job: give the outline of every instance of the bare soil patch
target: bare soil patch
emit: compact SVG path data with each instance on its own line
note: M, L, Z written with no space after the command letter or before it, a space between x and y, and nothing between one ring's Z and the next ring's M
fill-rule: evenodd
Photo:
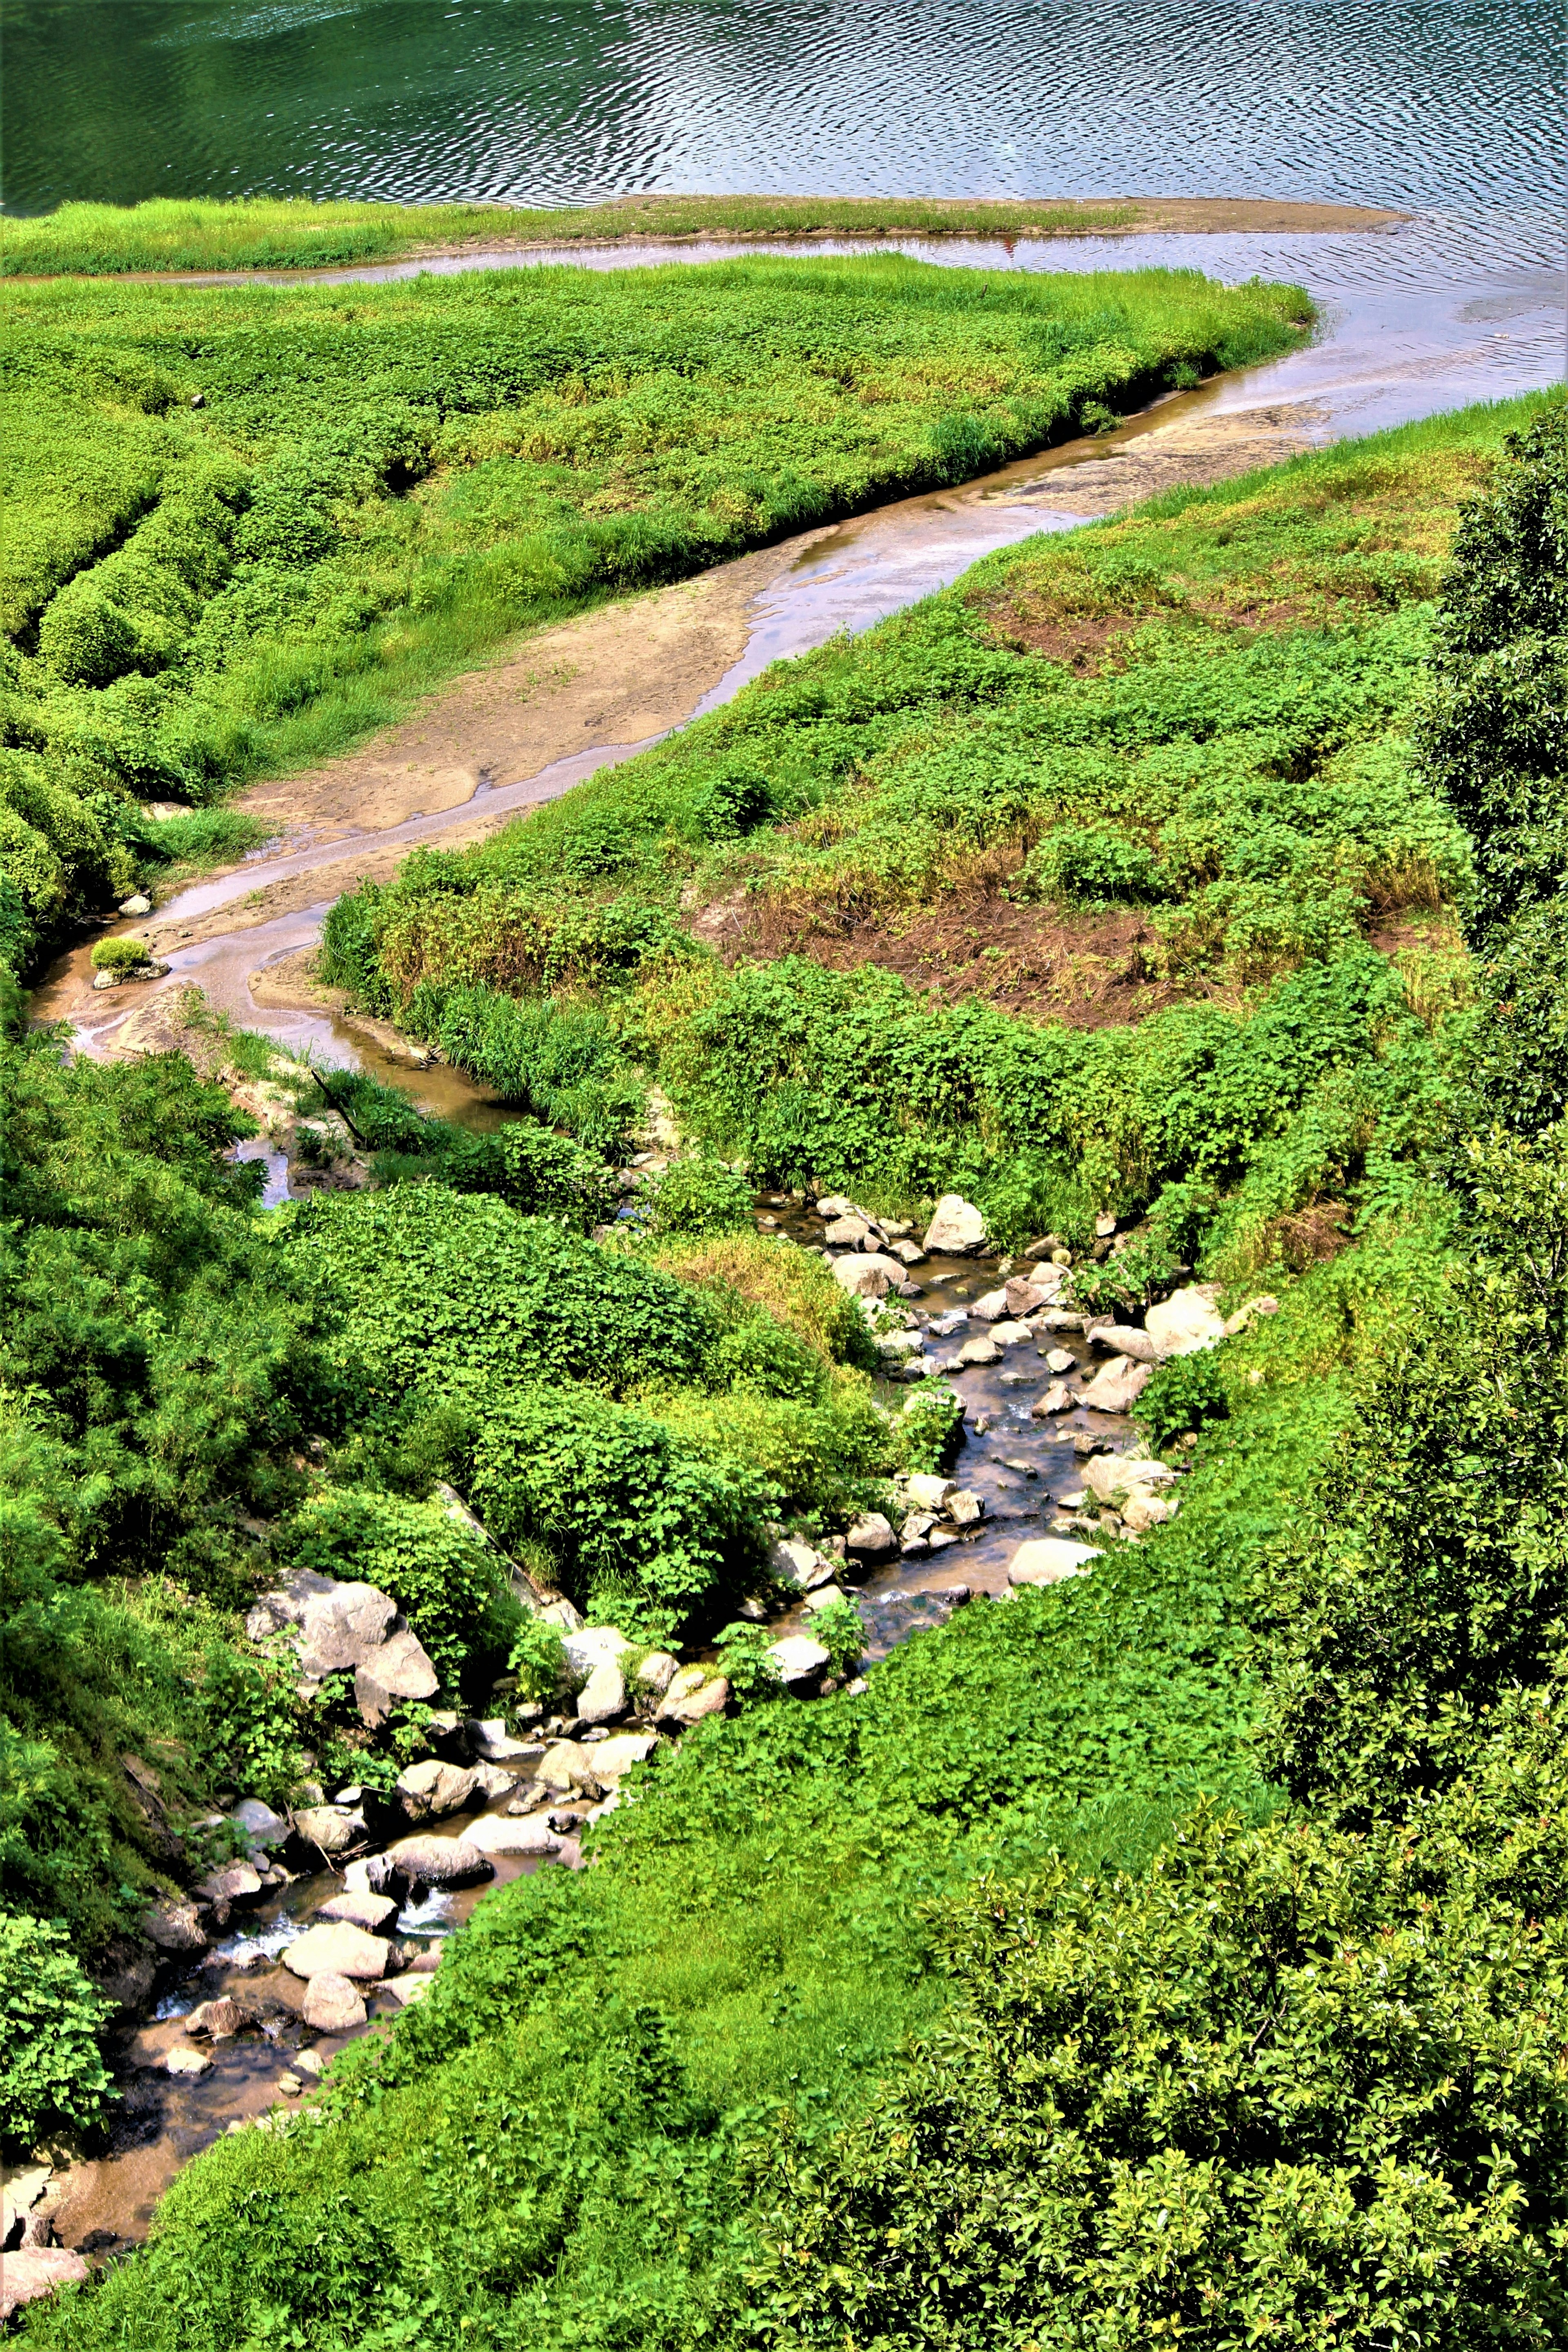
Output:
M749 920L732 900L706 910L691 928L717 944L728 963L748 955L803 954L829 969L847 972L874 963L949 1003L977 997L1011 1013L1085 1030L1133 1025L1193 991L1154 975L1158 942L1145 911L1134 908L1074 912L1048 905L1018 904L991 890L892 919L851 923L837 932L804 925L786 934L756 917Z

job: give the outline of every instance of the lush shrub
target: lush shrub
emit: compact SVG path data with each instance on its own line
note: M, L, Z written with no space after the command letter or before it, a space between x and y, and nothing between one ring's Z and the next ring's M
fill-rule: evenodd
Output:
M456 1695L469 1659L495 1663L505 1652L519 1613L499 1557L445 1505L358 1488L338 1488L314 1496L279 1533L274 1549L292 1565L344 1580L363 1581L392 1595L410 1622L446 1687Z
M651 1189L647 1215L648 1229L659 1238L742 1233L752 1227L754 1197L746 1181L720 1161L700 1156L675 1160Z
M88 1980L70 1949L64 1926L19 1913L0 1912L0 2138L11 2152L28 2150L43 2132L64 2125L80 2130L97 2121L113 2093L96 2038L112 2006Z
M1228 1415L1229 1401L1218 1352L1212 1349L1172 1359L1157 1367L1136 1403L1134 1415L1157 1450L1187 1432L1198 1432Z
M121 973L131 973L143 969L151 961L145 943L135 939L112 938L96 941L91 952L91 961L94 970Z

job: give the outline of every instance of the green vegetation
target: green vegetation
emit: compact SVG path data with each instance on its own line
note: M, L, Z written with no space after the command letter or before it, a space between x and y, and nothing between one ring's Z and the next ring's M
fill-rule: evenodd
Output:
M0 227L0 275L36 276L191 270L298 268L361 264L457 247L587 243L640 237L923 235L1037 236L1136 227L1146 208L1133 202L1076 200L1007 202L942 200L657 195L556 211L488 205L425 205L255 198L244 200L156 199L124 207L79 202L36 218L6 220Z
M1179 1516L1068 1584L964 1610L878 1665L863 1696L749 1706L638 1772L582 1875L540 1873L489 1897L391 2038L355 2046L313 2113L221 2142L175 2183L146 2253L26 2323L38 2346L391 2347L745 2345L780 2352L1260 2344L1545 2352L1568 2324L1563 1667L1568 1196L1562 1003L1531 959L1563 968L1561 534L1568 526L1568 411L1533 403L1384 437L992 565L895 627L785 670L633 772L620 804L593 785L490 845L347 902L332 930L338 966L384 1007L507 1043L519 1096L602 1120L656 1077L700 1139L773 1170L852 1176L903 1201L971 1171L1004 1227L1049 1221L1082 1248L1106 1200L1143 1221L1098 1279L1139 1304L1184 1265L1279 1299L1214 1356L1150 1385L1150 1432L1197 1431ZM146 1454L153 1385L170 1441L230 1378L179 1393L220 1242L277 1306L271 1386L252 1371L220 1478L185 1496L174 1552L214 1610L242 1581L222 1517L243 1491L300 1558L375 1559L461 1647L492 1609L460 1538L425 1550L431 1478L447 1475L529 1558L638 1627L721 1627L767 1514L837 1509L903 1449L942 1457L949 1412L921 1392L897 1432L871 1413L847 1300L803 1252L739 1227L733 1169L698 1156L636 1234L603 1248L486 1181L458 1191L449 1139L402 1152L417 1175L260 1223L215 1155L222 1123L189 1071L64 1072L47 1043L15 1055L38 1101L18 1160L42 1206L28 1346L56 1385L29 1443L58 1478L57 1589L98 1596L81 1490L163 1493ZM1087 1028L828 970L816 919L856 870L890 960L919 889L1117 921L1138 889L1158 984L1141 1024ZM163 1286L144 1355L90 1379L46 1350L42 1174L58 1164L58 1265L125 1265ZM154 1169L69 1194L78 1121L123 1153L141 1117L193 1195L180 1224ZM694 919L742 882L798 926L727 969ZM79 1272L52 1295L93 1304L106 1365L121 1327ZM552 1643L511 1635L530 1688L559 1670ZM121 1610L154 1622L157 1548ZM748 1675L756 1639L731 1623L721 1652ZM713 804L753 813L726 834L688 821ZM321 1468L299 1468L300 1428L330 1439ZM155 1085L185 1121L145 1115Z
M1142 1290L1198 1250L1233 1275L1334 1247L1342 1204L1390 1208L1411 1181L1410 1136L1439 1083L1433 1034L1460 985L1450 911L1472 887L1467 835L1414 764L1407 729L1454 505L1487 465L1507 419L1484 410L1319 455L1214 492L1181 493L1129 519L989 559L952 590L861 639L776 668L714 716L467 852L411 857L395 883L341 900L327 926L331 975L515 1099L547 1108L543 1040L572 1036L574 1081L632 1118L655 1076L690 1132L768 1182L816 1183L906 1206L949 1188L976 1198L1006 1242L1050 1229L1084 1239L1094 1210L1149 1213L1146 1237L1113 1276ZM727 961L706 944L709 908L734 916L739 953ZM911 940L938 940L911 972Z
M989 279L889 257L858 260L757 261L602 276L556 268L350 289L55 285L10 289L4 380L9 427L1 491L9 540L0 598L0 862L39 933L124 895L146 854L190 855L195 835L151 834L141 804L159 797L209 803L242 777L330 753L507 636L606 596L649 585L896 492L960 479L1077 429L1090 407L1125 408L1198 366L1230 366L1279 351L1310 312L1298 289L1213 287L1194 273Z

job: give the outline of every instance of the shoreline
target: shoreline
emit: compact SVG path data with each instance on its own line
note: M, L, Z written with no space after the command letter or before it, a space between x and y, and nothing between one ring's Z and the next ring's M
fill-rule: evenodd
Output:
M0 277L19 287L70 278L183 283L223 275L242 281L282 273L310 279L370 267L561 250L597 245L695 247L716 238L748 245L812 246L852 239L870 247L914 238L936 244L976 236L1016 242L1159 234L1368 234L1405 225L1415 216L1394 208L1264 198L1126 197L981 201L918 199L884 204L858 199L766 199L738 197L634 198L616 205L537 212L520 207L361 206L344 230L376 231L379 215L403 215L384 243L312 257L266 247L267 230L212 201L212 223L196 222L190 235L213 235L219 249L160 268L147 253L149 242L166 241L176 254L178 232L137 220L144 206L125 207L106 223L107 247L78 261L68 247L53 268L7 268L0 232ZM279 205L280 236L327 236L331 226L311 218L329 208L289 201ZM465 209L487 214L472 234L421 236L413 214L449 214ZM14 249L38 242L59 213L5 222ZM258 248L249 257L221 249L228 232L230 246L250 241ZM123 265L110 257L116 240L126 249Z

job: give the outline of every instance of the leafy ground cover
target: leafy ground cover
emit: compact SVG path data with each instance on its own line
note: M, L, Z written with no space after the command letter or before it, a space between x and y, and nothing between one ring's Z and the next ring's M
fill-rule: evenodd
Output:
M372 287L272 289L55 283L8 290L5 381L9 427L0 493L9 547L0 590L0 866L37 931L121 897L148 855L191 846L151 829L141 804L160 799L209 803L247 773L300 763L341 746L509 635L602 598L679 576L793 530L897 493L964 478L1134 404L1158 387L1278 352L1310 313L1299 289L1214 287L1192 272L998 279L884 257L856 260L767 260L604 275L558 268Z
M1338 455L1415 496L1451 448L1455 490L1495 483L1461 528L1417 675L1366 707L1380 737L1412 728L1418 764L1399 809L1463 825L1451 904L1474 952L1479 1014L1427 971L1378 996L1366 938L1296 958L1219 1012L1273 1043L1205 1181L1163 1175L1145 1238L1267 1267L1281 1306L1221 1351L1180 1517L1075 1583L971 1611L897 1652L859 1697L759 1707L690 1737L599 1831L599 1867L523 1881L489 1900L390 2042L353 2053L316 2115L222 2142L177 2182L147 2253L27 2323L28 2340L59 2346L521 2347L696 2345L898 2347L1286 2343L1543 2347L1562 2338L1568 2186L1562 2063L1568 2003L1561 1719L1564 1287L1568 1258L1560 1002L1534 959L1563 954L1562 555L1568 521L1568 424L1559 404L1509 455L1496 412L1433 429L1411 474L1396 441ZM294 1216L271 1241L280 1293L308 1325L311 1412L347 1384L340 1483L372 1497L416 1496L433 1460L478 1460L485 1432L462 1422L466 1367L492 1392L525 1360L575 1391L572 1291L587 1245L510 1207L503 1181L461 1196L432 1177ZM677 1203L665 1236L594 1264L606 1294L603 1405L646 1412L647 1349L679 1360L689 1397L726 1399L727 1344L776 1378L814 1345L816 1399L845 1392L827 1289L778 1276L779 1248L729 1233L717 1179L712 1234ZM1380 1087L1359 1160L1312 1160L1302 1130L1279 1170L1256 1146L1328 1080ZM73 1404L74 1364L55 1374L61 1439L134 1454L150 1425L104 1374ZM442 1258L473 1246L504 1309L466 1331ZM632 1034L604 984L550 1015ZM1246 1227L1233 1213L1264 1167L1289 1210ZM192 1187L216 1200L216 1129L181 1147ZM279 1475L247 1425L234 1439L235 1483ZM374 980L376 902L360 901L345 937ZM1308 512L1334 514L1322 459L1291 476ZM1300 1223L1338 1203L1331 1255L1302 1247ZM382 1558L401 1539L396 1510L359 1501ZM1096 1198L1096 1165L1082 1147L1050 1179ZM470 978L467 1016L531 1007ZM155 1241L121 1207L105 1223L142 1253Z
M1432 1034L1463 987L1453 912L1472 888L1469 839L1412 757L1409 719L1455 510L1529 404L1427 423L986 561L952 590L863 638L775 668L718 714L468 852L413 856L394 884L342 899L327 927L331 975L541 1115L572 1117L561 1071L603 1145L656 1078L692 1131L768 1181L845 1187L900 1208L951 1187L978 1199L1005 1239L1084 1230L1093 1211L1148 1212L1169 1263L1203 1248L1229 1272L1331 1249L1348 1201L1388 1205L1405 1180L1410 1133L1438 1079ZM915 928L940 929L944 952L911 972L905 946Z
M658 195L556 210L477 205L424 205L255 198L239 201L157 198L127 207L78 203L34 218L7 220L0 227L0 275L25 276L344 266L458 247L599 242L628 237L919 234L1012 236L1136 227L1148 208L1129 201L997 201Z

